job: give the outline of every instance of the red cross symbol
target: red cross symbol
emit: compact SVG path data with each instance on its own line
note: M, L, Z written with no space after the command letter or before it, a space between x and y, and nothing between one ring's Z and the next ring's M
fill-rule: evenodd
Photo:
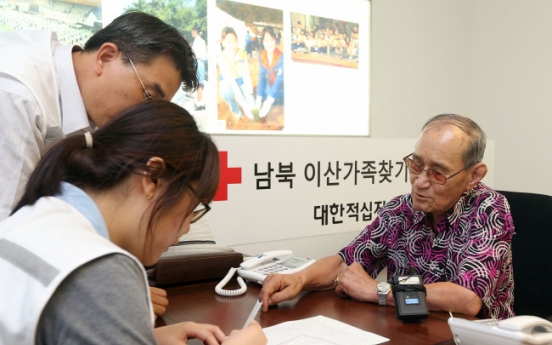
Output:
M224 151L219 151L220 167L220 176L218 189L213 201L223 201L228 200L228 184L241 184L241 168L228 168L228 152Z

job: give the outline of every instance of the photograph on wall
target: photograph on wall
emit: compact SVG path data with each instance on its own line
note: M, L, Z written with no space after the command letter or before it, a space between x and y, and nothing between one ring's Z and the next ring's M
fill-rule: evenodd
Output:
M204 94L209 86L208 70L207 33L207 0L181 1L162 0L154 1L125 0L113 1L89 0L57 0L12 1L0 0L0 31L25 30L49 30L57 33L59 41L65 44L73 44L83 47L88 39L96 32L116 17L129 10L138 10L158 17L167 23L173 26L188 40L197 58L199 87L194 91L189 93L180 88L172 101L187 109L200 125L208 110L208 104L205 100Z
M218 89L217 96L217 120L226 122L226 130L282 130L284 126L284 86L283 11L271 8L252 5L226 0L217 0L216 13L210 13L209 20L217 25L210 25L211 29L220 32L216 57Z
M356 23L304 14L291 12L291 40L290 44L291 52L291 57L294 62L301 62L334 66L353 68L358 68L359 58L359 25Z
M83 47L88 38L126 11L137 10L156 16L179 31L188 41L197 56L199 87L192 92L180 89L172 99L191 113L201 130L211 134L252 135L329 135L364 136L369 134L370 76L370 5L368 0L342 0L339 6L326 6L323 0L235 0L0 0L0 31L27 30L48 30L56 32L61 43ZM324 36L319 45L312 38ZM336 87L346 81L345 87ZM297 43L297 31L301 37ZM343 43L328 44L328 41Z
M48 30L56 32L60 41L64 43L82 46L92 34L102 28L102 10L101 1L88 1L84 0L76 1L53 1L49 0L37 1L12 1L0 0L0 32L18 30Z
M187 110L196 120L200 128L207 116L209 109L209 102L206 101L208 90L211 86L208 71L208 37L207 14L207 0L180 1L162 0L153 1L127 0L128 3L123 7L119 14L129 10L138 10L156 16L174 27L185 37L192 47L197 60L197 70L198 86L195 91L187 91L180 88L171 100L175 103L178 104ZM105 3L104 8L108 5Z

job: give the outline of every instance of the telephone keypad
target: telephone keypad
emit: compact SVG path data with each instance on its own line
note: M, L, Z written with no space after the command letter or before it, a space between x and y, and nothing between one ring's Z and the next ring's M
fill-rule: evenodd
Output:
M284 271L290 269L290 267L285 265L279 264L274 264L267 267L261 267L256 270L267 275L272 273L276 273Z
M498 326L499 320L495 319L482 319L480 320L475 320L473 321L479 323L484 324L490 326Z
M303 265L310 260L306 258L294 257L287 260L280 262L275 262L256 268L255 271L259 272L265 275L276 273L280 273L287 270L294 269Z

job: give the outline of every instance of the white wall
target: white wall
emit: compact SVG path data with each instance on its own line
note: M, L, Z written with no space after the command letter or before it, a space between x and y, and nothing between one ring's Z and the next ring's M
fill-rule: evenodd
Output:
M373 138L409 138L417 136L421 125L431 116L445 112L457 113L471 117L483 127L489 138L496 141L496 154L495 189L552 194L552 180L548 178L552 165L552 160L548 150L552 145L552 137L547 132L552 126L552 20L552 1L530 0L372 0L372 89L371 128Z
M372 138L396 137L416 138L422 126L429 117L444 112L453 112L468 115L469 105L471 46L471 8L467 5L472 1L458 0L451 1L399 0L373 0L372 5L372 49L371 120Z
M552 164L552 137L549 132L552 127L552 16L552 1L530 0L495 0L491 1L474 1L473 30L473 49L471 73L473 81L471 87L471 111L487 132L496 142L496 163L497 171L495 175L496 187L500 189L535 192L552 195L552 182L550 175Z

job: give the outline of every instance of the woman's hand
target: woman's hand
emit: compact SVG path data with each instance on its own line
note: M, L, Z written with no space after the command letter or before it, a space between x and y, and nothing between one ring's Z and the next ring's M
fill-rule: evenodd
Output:
M153 287L149 287L154 313L156 318L165 314L167 306L168 306L169 302L167 298L167 294L166 291L158 288Z
M220 345L226 338L224 333L217 326L206 324L200 324L192 322L184 322L173 325L155 328L154 331L155 336L159 345L183 345L187 344L188 340L196 338L202 341L206 345Z
M241 330L236 330L231 332L230 336L223 342L223 345L263 345L267 343L267 339L263 332L261 327L256 321L252 321L248 326Z

